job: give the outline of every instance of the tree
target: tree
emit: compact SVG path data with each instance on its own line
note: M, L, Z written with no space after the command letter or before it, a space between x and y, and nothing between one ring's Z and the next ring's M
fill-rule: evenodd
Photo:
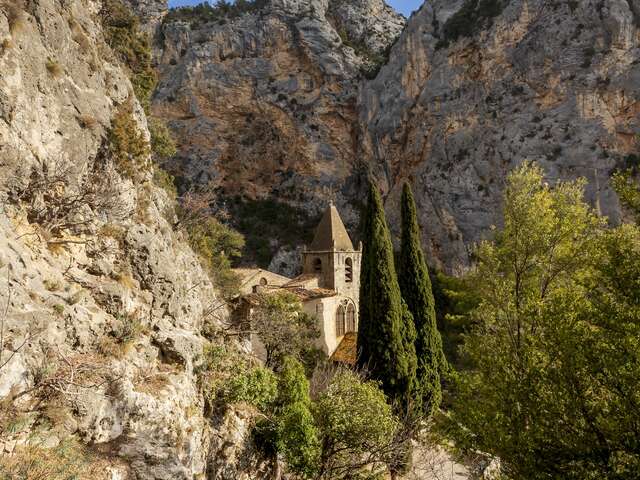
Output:
M266 365L272 368L278 368L285 356L290 356L303 361L315 356L317 349L315 342L320 334L316 319L302 311L302 305L296 296L288 292L260 294L258 304L251 316L251 330L257 334L265 348L266 354Z
M317 474L320 458L320 445L318 434L311 411L311 400L309 394L309 383L305 375L304 365L292 357L286 357L283 361L282 371L279 378L277 403L276 410L277 436L276 447L279 452L283 454L289 468L304 478L312 478Z
M494 241L483 242L477 250L478 265L471 278L481 302L470 314L475 325L465 338L462 349L472 368L457 374L451 413L444 425L460 448L487 452L500 458L504 474L513 479L613 479L636 478L640 467L640 427L637 421L640 403L637 388L640 383L640 319L640 230L630 225L606 231L604 219L598 218L582 200L584 182L560 183L553 188L544 183L541 169L530 164L525 164L509 176L504 199L504 227L496 232Z
M416 337L415 347L417 359L417 372L418 392L416 402L427 415L431 415L439 406L441 399L440 373L446 369L446 362L442 348L442 340L437 327L434 298L428 269L421 246L421 236L417 218L415 202L409 185L405 183L403 189L401 210L402 222L401 249L399 259L398 278L401 292L415 323Z
M385 470L389 458L394 455L398 445L395 441L399 425L390 405L386 401L384 393L379 389L376 383L363 381L353 372L345 370L337 372L327 389L314 404L314 414L320 435L322 448L317 478L329 480L348 479L378 479Z
M415 331L411 314L401 297L394 264L392 243L379 193L376 187L371 183L367 208L364 219L364 239L360 289L360 308L357 363L359 367L369 372L372 378L380 382L385 393L395 402L406 408L410 402L415 389L416 376Z

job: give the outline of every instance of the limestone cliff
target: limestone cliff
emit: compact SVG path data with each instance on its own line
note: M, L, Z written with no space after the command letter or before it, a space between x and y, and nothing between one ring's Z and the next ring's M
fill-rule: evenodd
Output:
M358 91L365 75L372 75L384 59L384 52L401 32L405 20L380 0L339 1L333 0L271 0L259 11L247 13L236 18L205 22L167 19L162 27L159 57L161 81L153 102L153 113L166 119L180 141L179 155L171 167L178 177L202 183L213 183L226 207L250 225L243 231L249 234L249 253L266 251L262 257L266 264L280 242L298 244L323 209L330 194L335 193L342 204L341 212L348 223L356 224L357 205L351 202L357 195L356 185L359 180L358 159L355 154L358 140L357 105ZM252 243L251 230L260 230L261 221L267 231L260 231L261 238ZM274 201L289 209L264 208ZM284 230L293 237L292 242L286 242ZM266 210L262 219L255 213Z
M268 259L283 244L301 244L305 218L315 217L328 197L335 196L349 227L355 228L363 181L371 171L385 192L392 226L397 227L397 201L401 183L408 178L413 184L425 234L424 242L434 263L450 272L460 272L468 266L470 245L482 237L499 218L499 202L505 175L516 164L526 159L541 162L552 180L586 177L589 200L615 222L619 216L618 201L608 185L609 174L635 147L639 95L638 0L589 0L550 2L546 0L433 0L413 15L392 50L387 63L377 74L370 61L387 62L382 50L390 46L405 22L380 0L275 0L260 11L229 21L195 26L182 22L164 23L161 50L161 85L154 101L154 112L169 119L182 142L176 172L188 179L214 183L226 208L237 211L239 203L249 207L242 211L261 212L260 202L276 202L266 221L255 214L249 226L259 226L264 257ZM274 267L290 268L291 250L280 250ZM295 232L291 239L283 238L283 231Z
M499 218L499 202L506 172L525 159L539 162L548 173L550 181L585 177L588 181L587 194L589 201L614 222L619 218L619 204L607 181L613 168L623 163L626 155L634 150L640 109L640 33L637 14L640 4L637 0L592 0L553 2L541 0L515 0L494 2L497 9L490 15L467 7L478 2L453 2L436 0L425 5L412 18L378 77L361 89L359 102L364 152L389 196L386 202L393 217L403 180L408 179L413 183L427 245L436 259L455 272L467 266L469 244L480 239Z
M125 106L132 121L128 135L149 139L144 112L132 94L132 83L106 42L100 20L101 2L96 0L0 1L0 348L0 456L4 467L11 464L12 453L31 455L36 467L48 460L45 451L53 451L71 438L90 448L92 463L81 468L94 479L174 479L259 477L260 458L252 454L249 430L251 415L232 409L218 419L206 413L195 370L207 340L202 332L214 330L226 319L218 295L182 235L173 231L169 222L173 205L165 192L151 184L148 153L131 171L115 161L109 146L114 120ZM64 459L73 461L67 448Z

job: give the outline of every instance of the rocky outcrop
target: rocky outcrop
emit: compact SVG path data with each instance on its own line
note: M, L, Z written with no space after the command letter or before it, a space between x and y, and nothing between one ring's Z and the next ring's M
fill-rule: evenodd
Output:
M225 23L191 28L185 23L166 24L163 29L162 80L153 111L167 118L182 142L176 172L191 180L212 181L228 207L236 196L276 200L301 209L314 218L329 198L334 196L350 228L356 228L365 177L371 172L385 192L391 226L397 228L399 186L408 179L414 187L431 262L452 274L468 268L470 248L499 221L500 198L506 173L523 160L538 161L548 171L549 181L586 177L588 199L615 223L620 214L617 199L607 183L611 171L635 148L638 108L638 0L593 0L550 3L542 0L486 2L436 0L427 3L409 19L386 64L372 81L363 78L376 72L367 68L372 52L390 44L405 21L379 0L319 1L275 0L261 12ZM265 232L273 255L284 245L277 232Z
M153 113L168 120L180 143L179 155L171 167L178 176L190 181L213 184L227 207L237 214L237 203L273 199L304 210L306 216L315 219L326 205L327 198L333 191L343 207L341 213L347 222L356 223L357 205L343 200L355 197L359 160L355 154L358 135L357 95L364 71L375 67L373 55L388 47L400 32L405 20L380 0L349 2L322 0L274 0L258 12L245 14L233 20L204 23L177 21L165 22L162 29L163 44L160 54L160 83L153 102ZM280 245L277 241L270 247L274 253ZM291 229L290 220L283 222Z
M619 204L607 181L611 172L634 149L640 109L639 29L635 13L639 5L636 0L601 0L551 3L539 0L502 2L504 11L492 19L471 16L465 21L478 24L470 28L471 36L453 39L447 21L462 7L462 2L435 1L426 3L412 18L377 78L362 89L359 102L363 136L363 150L385 191L393 225L402 183L408 179L413 185L425 234L424 243L447 271L459 272L468 265L469 245L483 237L500 218L500 199L506 173L523 160L537 161L546 169L550 181L586 177L588 200L614 223L619 219Z
M110 156L109 130L116 115L127 104L133 122L128 134L149 138L144 112L132 94L132 87L121 65L105 43L98 15L102 3L92 0L37 0L23 3L2 3L0 13L0 315L0 458L7 461L26 444L50 449L72 437L82 442L100 465L99 474L112 479L200 479L226 456L220 436L234 437L233 426L240 422L244 433L238 448L249 451L251 415L239 409L225 413L225 422L204 413L204 402L195 371L207 340L202 332L215 330L225 318L220 298L181 233L172 231L172 200L150 181L149 158L132 170L136 180ZM253 464L249 462L228 468L226 476L213 474L207 478L241 478Z
M167 0L126 0L129 6L138 17L140 21L142 29L151 36L155 35L165 15L167 14L168 10Z

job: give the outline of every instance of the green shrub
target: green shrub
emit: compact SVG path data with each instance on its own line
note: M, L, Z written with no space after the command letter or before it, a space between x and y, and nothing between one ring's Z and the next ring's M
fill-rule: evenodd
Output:
M151 150L154 155L162 159L173 157L177 152L177 147L174 139L166 124L160 119L156 117L148 117L148 126L151 138Z
M259 267L267 268L277 249L272 243L271 239L278 239L281 245L295 246L302 242L310 242L317 218L310 218L303 209L294 207L286 203L269 198L265 199L251 199L238 196L231 200L229 207L230 213L236 221L236 227L244 235L246 240L245 259L255 261Z
M104 0L100 14L106 41L121 61L130 71L130 77L136 96L147 112L149 108L151 95L157 83L157 76L152 66L152 56L148 37L140 31L137 18L121 0Z
M244 243L242 235L213 217L207 217L196 223L188 224L188 232L190 245L199 256L205 268L210 275L214 283L225 297L232 297L237 294L240 283L238 276L231 270L231 260L240 256Z
M222 24L227 20L236 18L247 13L254 13L260 10L268 4L268 0L237 0L233 3L222 0L218 0L213 6L208 3L202 3L192 7L182 7L171 9L164 19L166 23L180 21L190 23L193 27L212 22L217 22Z
M272 371L264 367L252 365L246 357L230 347L225 345L210 345L205 347L201 361L196 369L204 395L211 409L223 407L229 404L242 402L250 404L264 411L274 401L277 390L277 380Z
M169 198L175 201L177 198L177 188L175 184L175 178L160 166L156 165L154 167L154 173L153 180L154 184L160 187L167 192Z
M111 127L108 133L108 151L119 172L125 176L134 180L141 178L141 173L145 173L149 167L148 161L148 157L150 153L150 147L133 116L133 108L132 103L128 102L120 106L112 120Z
M275 398L277 390L277 380L274 374L270 369L260 366L255 366L232 377L226 386L222 389L221 394L226 403L235 403L244 402L255 406L259 409L265 411Z
M449 43L457 40L463 37L469 37L486 28L490 27L494 18L501 14L504 9L508 5L510 0L466 0L461 8L445 22L443 29L442 37L435 48L447 47Z

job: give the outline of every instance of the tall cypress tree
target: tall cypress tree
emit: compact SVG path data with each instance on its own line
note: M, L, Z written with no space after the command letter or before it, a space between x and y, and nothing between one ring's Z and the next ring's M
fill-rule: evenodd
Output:
M413 194L408 183L404 184L401 205L402 226L401 247L398 270L400 287L403 298L412 314L417 335L415 346L418 364L417 369L418 393L421 398L417 399L417 403L422 405L424 413L432 414L438 407L442 398L440 380L440 375L446 368L447 364L443 353L441 337L437 327L434 296L426 262L421 245L421 237Z
M370 184L368 203L363 224L363 256L361 270L358 348L358 366L367 370L372 378L381 382L383 389L388 397L405 407L414 394L416 383L416 359L414 343L415 333L410 312L402 300L395 270L391 238L386 222L383 206L377 187Z

